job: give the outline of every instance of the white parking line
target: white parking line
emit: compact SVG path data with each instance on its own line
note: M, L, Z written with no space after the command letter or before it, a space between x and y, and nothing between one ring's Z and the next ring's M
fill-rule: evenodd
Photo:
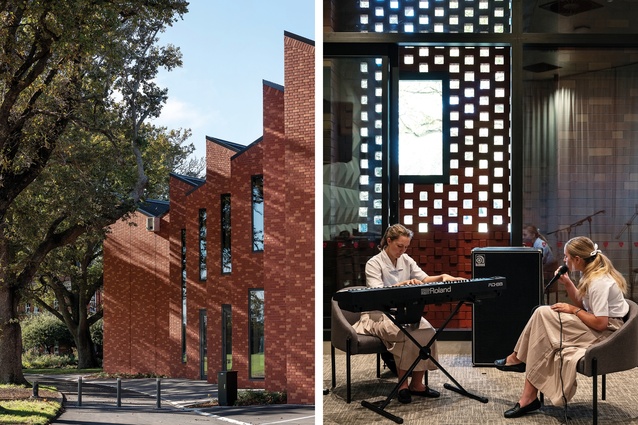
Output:
M278 424L290 422L295 422L306 419L310 419L315 417L315 415L310 416L302 417L291 419L274 422L264 423L260 425L265 425Z

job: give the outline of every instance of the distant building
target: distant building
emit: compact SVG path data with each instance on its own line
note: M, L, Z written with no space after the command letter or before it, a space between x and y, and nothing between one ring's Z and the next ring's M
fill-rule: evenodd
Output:
M116 223L104 244L104 370L109 373L151 373L216 382L221 371L232 370L237 372L238 387L287 392L289 403L314 404L315 206L314 136L315 132L315 42L286 32L284 36L285 62L284 87L263 81L263 136L247 147L207 136L205 180L172 174L170 180L170 202L150 201L128 220Z

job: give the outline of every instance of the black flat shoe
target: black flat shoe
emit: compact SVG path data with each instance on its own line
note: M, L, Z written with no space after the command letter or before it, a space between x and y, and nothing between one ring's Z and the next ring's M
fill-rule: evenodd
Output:
M525 363L521 363L513 365L508 365L506 364L506 360L505 358L503 359L495 360L494 363L495 366L498 370L510 372L516 372L521 373L525 372L526 367Z
M406 404L411 403L412 399L411 400L410 390L404 388L404 389L399 390L398 393L397 398L400 403Z
M512 408L504 412L504 418L517 418L523 416L528 413L538 409L542 406L538 398L529 404L523 407L518 403Z
M440 393L437 391L428 387L423 391L419 391L409 390L409 393L412 395L430 398L436 398L440 397Z

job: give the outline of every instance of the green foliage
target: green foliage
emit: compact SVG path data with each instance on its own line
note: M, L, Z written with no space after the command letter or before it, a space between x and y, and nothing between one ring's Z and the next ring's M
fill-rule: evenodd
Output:
M36 368L34 367L30 368L26 368L22 371L26 374L37 375L45 374L48 375L60 375L77 374L79 371L83 374L90 375L96 374L101 372L103 370L100 368L85 368L81 369L74 365L65 366L53 368Z
M7 332L14 317L15 305L36 280L63 282L76 265L65 261L74 256L67 253L40 268L48 255L57 249L87 242L79 238L87 234L90 245L104 237L105 228L133 211L143 198L150 179L145 170L168 165L146 164L145 154L156 141L145 123L146 119L158 116L168 91L157 86L156 77L160 68L171 69L181 65L181 55L175 46L158 47L158 34L188 11L186 0L158 0L143 2L115 1L97 2L86 0L4 2L0 12L0 99L0 224L0 265L5 293L0 298L0 375L21 384L19 332ZM92 278L87 263L82 270L84 279L72 282L76 286L66 292L58 287L58 296L70 295L70 306L59 303L67 324L85 334L92 321L85 315L86 303L97 280Z
M90 327L91 338L94 344L97 345L102 346L103 344L103 321L104 320L100 319Z
M65 324L50 314L39 314L31 316L22 322L22 337L23 349L28 350L43 350L49 353L56 344L71 346L73 345L73 338Z
M70 355L40 354L29 352L25 352L22 356L22 367L25 369L64 369L73 368L77 373L77 357Z
M257 390L252 390L248 391L238 391L238 395L235 404L237 406L259 405L278 404L285 404L287 401L287 395L285 391L281 392L276 392Z

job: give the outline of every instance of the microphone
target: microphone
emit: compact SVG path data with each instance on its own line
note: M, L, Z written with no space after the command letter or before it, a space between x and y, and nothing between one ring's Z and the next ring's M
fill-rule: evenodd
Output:
M548 292L547 291L552 284L556 281L564 274L569 271L569 269L566 265L562 265L559 269L558 271L544 288L544 292Z

